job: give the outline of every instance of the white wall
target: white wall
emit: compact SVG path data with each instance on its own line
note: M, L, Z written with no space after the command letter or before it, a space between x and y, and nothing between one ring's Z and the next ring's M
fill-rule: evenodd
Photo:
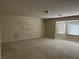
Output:
M4 18L2 22L3 23L2 26L2 42L13 41L22 40L26 39L27 40L28 39L39 38L44 36L44 32L42 19L29 17L22 16L8 15L3 15Z

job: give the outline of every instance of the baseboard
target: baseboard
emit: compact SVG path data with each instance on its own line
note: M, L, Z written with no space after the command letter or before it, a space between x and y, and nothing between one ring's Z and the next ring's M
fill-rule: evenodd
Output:
M5 41L1 41L1 43L8 43L6 42L10 43L8 42L14 42L23 41L28 40L26 41L33 40L44 38L45 37L40 37L38 38L27 39L17 40Z

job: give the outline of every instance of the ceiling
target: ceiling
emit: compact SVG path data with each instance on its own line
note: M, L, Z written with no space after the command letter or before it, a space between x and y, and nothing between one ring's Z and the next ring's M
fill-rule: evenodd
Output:
M8 14L6 13L11 14L13 14L27 16L33 17L44 18L51 18L62 17L75 15L79 15L79 0L0 0L0 12L3 13ZM44 12L44 10L48 10L50 12L46 13Z

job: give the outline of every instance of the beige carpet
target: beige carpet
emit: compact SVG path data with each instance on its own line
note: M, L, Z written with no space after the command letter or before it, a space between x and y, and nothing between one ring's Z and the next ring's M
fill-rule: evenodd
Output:
M22 41L12 42L6 43L2 43L2 53L3 59L79 59L79 43L72 42L68 41L60 40L53 40L45 38L41 39L34 40L30 40L26 41L28 40Z

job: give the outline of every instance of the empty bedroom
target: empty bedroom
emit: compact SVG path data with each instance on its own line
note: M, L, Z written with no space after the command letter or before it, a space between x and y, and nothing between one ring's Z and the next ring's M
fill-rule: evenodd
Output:
M0 59L79 59L79 0L0 0Z

